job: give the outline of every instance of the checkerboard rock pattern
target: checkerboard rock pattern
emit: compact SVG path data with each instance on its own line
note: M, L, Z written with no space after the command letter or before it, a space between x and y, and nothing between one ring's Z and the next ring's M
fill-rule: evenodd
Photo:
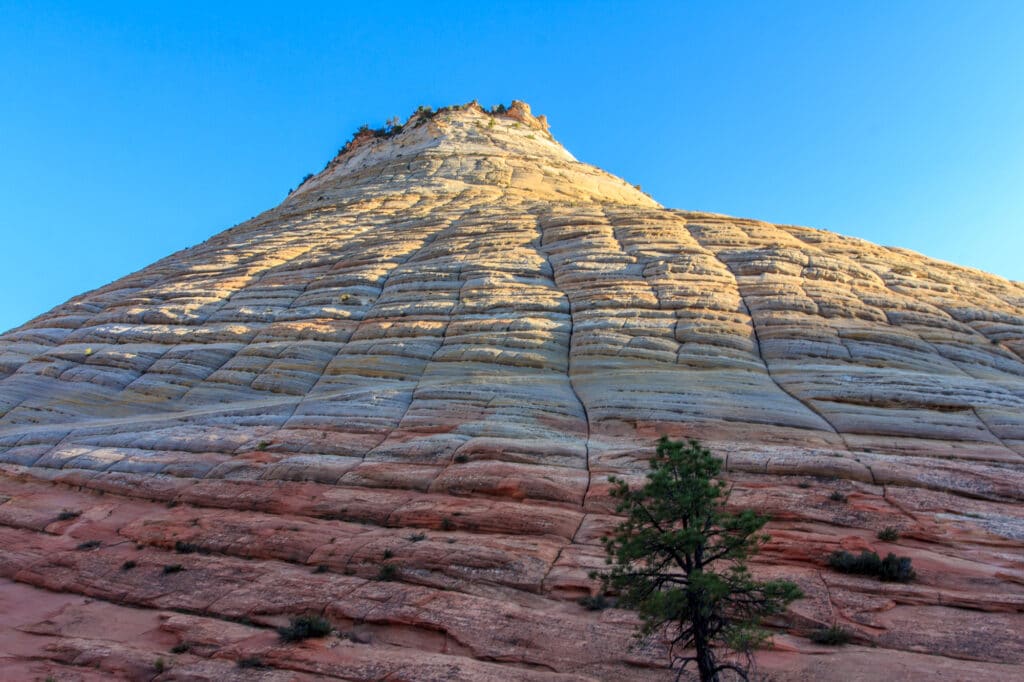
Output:
M752 565L757 575L793 578L807 595L773 623L773 645L757 654L759 671L777 680L825 679L842 669L845 679L1011 679L1024 670L1024 284L816 229L663 208L635 186L574 159L522 102L499 114L468 105L413 117L391 134L363 133L276 208L95 291L87 292L0 337L0 665L6 679L344 680L673 679L663 642L633 643L634 615L617 607L591 612L576 602L598 588L588 573L604 565L600 539L615 523L607 476L641 480L657 437L698 438L724 459L734 505L770 513L772 539ZM911 556L919 579L897 585L829 571L825 557L839 548ZM280 642L273 628L307 612L327 617L338 633L296 645ZM811 643L808 632L835 623L854 633L854 642L839 649ZM876 539L885 526L899 530L894 543Z

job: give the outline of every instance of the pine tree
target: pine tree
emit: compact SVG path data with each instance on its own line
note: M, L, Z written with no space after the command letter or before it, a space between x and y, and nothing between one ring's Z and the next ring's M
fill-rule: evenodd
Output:
M663 437L651 462L645 486L631 490L624 480L612 477L612 496L618 500L617 511L626 517L604 541L611 569L601 575L604 588L620 594L620 604L637 610L643 622L637 635L643 639L660 632L668 637L673 667L696 664L702 682L718 681L722 671L731 670L746 680L752 649L768 636L760 625L765 616L779 612L803 594L794 583L782 580L760 582L753 579L745 563L769 538L761 531L768 518L748 509L732 514L724 509L730 490L718 477L722 463L697 441L677 442ZM747 665L720 659L715 650L724 647L746 655Z

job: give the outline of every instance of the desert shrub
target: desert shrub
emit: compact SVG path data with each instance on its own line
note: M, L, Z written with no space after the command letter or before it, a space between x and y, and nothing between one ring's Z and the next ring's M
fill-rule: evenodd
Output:
M455 526L454 522L450 518L446 517L441 520L441 529L447 531L454 530Z
M843 550L837 550L829 556L829 566L841 572L846 573L870 575L877 575L880 570L881 560L875 552L862 551L859 556Z
M171 648L171 653L179 654L188 652L191 648L191 644L188 642L180 642Z
M899 533L895 527L888 526L877 532L877 538L883 541L892 542L899 539Z
M57 520L61 521L68 520L75 518L81 515L82 511L72 510L63 510L57 515Z
M235 663L238 668L248 669L263 668L267 667L263 661L256 657L253 656L240 659Z
M454 457L454 462L459 464L466 463L470 460L466 454L459 454Z
M78 550L89 550L97 548L101 546L101 541L97 540L91 540L80 543L77 547Z
M819 644L828 645L842 645L847 643L851 640L852 636L850 632L838 625L833 626L812 631L809 636L812 641Z
M265 451L271 445L271 441L260 441L255 448L259 451Z
M407 539L412 542L418 542L422 541L426 539L426 534L422 532L418 532L407 537Z
M299 641L311 638L328 636L332 629L330 622L320 616L312 615L301 615L303 616L291 617L289 625L276 628L282 641L289 642Z
M593 611L600 611L612 606L612 603L602 594L595 595L590 595L580 598L577 602L588 610Z
M848 497L839 491L833 491L829 496L829 500L837 502L846 502Z
M376 579L380 581L394 581L397 577L397 567L393 564L386 563L381 565L378 573Z
M829 565L840 572L847 573L874 576L884 581L907 582L913 579L917 575L911 566L911 559L907 557L897 557L891 552L883 559L875 552L862 551L859 555L854 555L848 552L840 550L832 553L829 557Z
M198 552L202 549L199 545L194 543L179 540L175 542L174 548L177 553L188 554Z
M911 559L908 557L898 557L891 552L881 561L881 569L879 574L879 578L884 581L903 582L908 582L916 577L916 573L911 566Z
M389 559L394 557L394 552L390 549L385 549L383 553L383 558L385 559Z
M317 574L321 574L329 572L329 568L327 565L321 564L314 569L313 573Z
M184 570L184 567L180 564L168 564L163 567L162 572L164 575L180 572Z
M154 669L157 673L161 673L165 671L166 667L165 662L163 658L157 658L154 662Z
M133 569L137 566L137 562L133 560L127 560L122 564L121 569L126 571Z

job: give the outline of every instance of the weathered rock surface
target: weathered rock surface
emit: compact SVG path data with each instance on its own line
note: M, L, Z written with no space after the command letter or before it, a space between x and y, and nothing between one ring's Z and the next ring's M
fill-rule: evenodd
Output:
M776 622L775 646L759 655L759 670L776 679L996 679L1024 674L1024 285L819 230L666 209L624 181L573 160L523 104L493 116L472 105L412 120L390 138L363 134L276 208L128 277L74 299L0 337L0 664L3 679L305 680L310 679L672 679L661 644L630 649L633 616L617 609L589 613L575 601L597 588L587 572L602 565L601 536L613 525L607 475L641 476L657 435L700 437L725 458L736 504L772 513L772 541L755 563L757 573L795 578L808 595ZM910 555L920 578L904 586L834 573L824 560L837 547ZM326 616L343 636L283 645L271 628L308 611ZM840 649L810 643L808 632L836 622L855 633L855 644ZM901 538L883 543L875 533L891 525Z

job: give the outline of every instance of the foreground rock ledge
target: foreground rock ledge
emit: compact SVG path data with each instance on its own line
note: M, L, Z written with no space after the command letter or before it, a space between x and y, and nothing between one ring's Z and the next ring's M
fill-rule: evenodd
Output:
M758 654L758 671L777 680L827 679L840 670L845 680L1010 679L1024 674L1024 289L994 276L818 230L665 209L630 184L573 159L523 103L497 115L471 105L413 117L392 134L363 133L279 206L204 243L79 297L0 337L0 666L6 679L304 680L309 679L672 679L661 643L632 647L633 614L618 609L589 612L575 602L596 588L586 575L603 564L599 538L613 525L607 475L642 476L656 436L698 437L724 457L735 504L770 512L772 541L753 566L758 575L793 578L808 595L775 623L774 647ZM837 548L909 555L920 578L904 586L834 573L824 559ZM272 628L308 611L328 617L338 636L283 646ZM854 644L834 649L809 642L809 631L837 623L854 633ZM895 543L876 539L886 526L899 530Z

